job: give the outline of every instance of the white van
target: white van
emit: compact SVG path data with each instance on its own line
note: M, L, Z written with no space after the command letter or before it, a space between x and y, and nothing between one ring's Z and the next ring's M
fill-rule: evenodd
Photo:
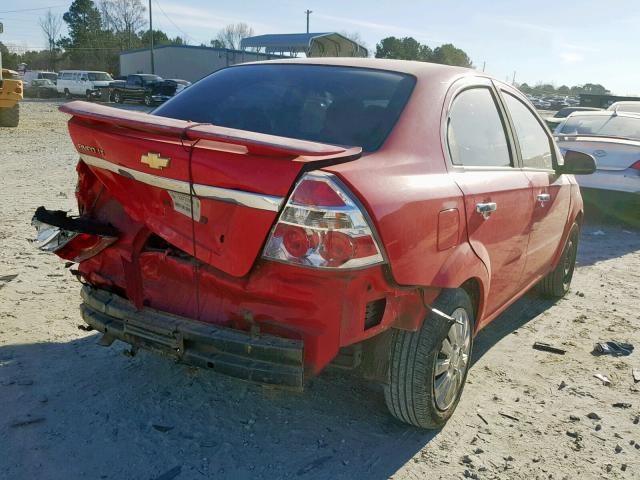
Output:
M100 71L74 70L63 70L58 73L57 89L59 93L63 94L68 98L75 96L83 96L88 99L101 96L100 88L107 88L113 79L108 73Z
M22 75L22 80L25 84L29 84L33 80L47 79L52 81L52 82L56 83L58 76L55 72L51 72L42 70L28 70Z

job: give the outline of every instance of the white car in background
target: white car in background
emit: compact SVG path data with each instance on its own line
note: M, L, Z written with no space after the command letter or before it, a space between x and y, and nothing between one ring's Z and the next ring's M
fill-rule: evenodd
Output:
M618 110L574 112L558 125L554 133L559 147L563 150L573 150L591 154L596 160L596 171L593 175L576 177L587 202L594 203L601 209L636 224L640 224L640 113L630 113Z
M88 100L101 96L101 89L108 89L110 83L114 80L108 73L100 71L74 70L64 70L59 72L57 83L57 89L60 94L64 94L68 98L75 96L83 96Z
M609 111L621 112L636 113L640 113L640 101L620 101L612 104L606 109Z

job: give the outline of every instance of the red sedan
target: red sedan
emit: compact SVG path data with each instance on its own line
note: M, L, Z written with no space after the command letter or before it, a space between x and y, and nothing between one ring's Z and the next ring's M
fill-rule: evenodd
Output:
M382 381L390 413L405 422L428 429L442 425L453 413L465 384L475 333L536 284L544 294L560 298L569 290L584 207L573 173L591 173L595 166L590 156L568 151L563 159L548 130L524 96L510 86L473 70L424 63L386 60L312 58L239 65L220 70L203 79L149 114L75 101L60 108L71 115L68 131L79 154L78 217L40 207L33 218L42 248L79 264L78 273L83 282L81 313L90 327L103 333L101 344L110 345L115 339L168 355L177 360L248 380L297 389L330 364L360 369L366 377Z

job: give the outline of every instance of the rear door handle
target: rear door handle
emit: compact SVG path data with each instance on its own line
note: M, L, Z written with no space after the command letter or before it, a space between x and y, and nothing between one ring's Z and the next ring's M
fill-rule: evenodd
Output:
M476 206L476 212L481 214L482 215L484 219L488 219L490 217L491 213L495 212L497 209L497 203L493 202L489 202L485 203L477 203Z
M544 203L550 201L551 199L551 195L547 193L541 193L537 195L537 201L540 202L541 206L544 206Z

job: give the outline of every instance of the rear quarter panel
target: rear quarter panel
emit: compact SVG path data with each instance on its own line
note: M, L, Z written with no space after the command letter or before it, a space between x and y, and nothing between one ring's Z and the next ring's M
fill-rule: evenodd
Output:
M393 279L398 285L444 287L459 287L466 279L476 276L487 282L487 270L467 244L464 204L461 191L446 170L440 139L440 125L443 101L452 79L450 75L445 78L430 76L427 83L419 78L412 96L391 134L379 151L365 155L359 160L331 167L327 169L341 178L362 203L371 217L384 249ZM457 212L459 226L452 246L441 250L438 245L438 221L440 212L452 209Z

